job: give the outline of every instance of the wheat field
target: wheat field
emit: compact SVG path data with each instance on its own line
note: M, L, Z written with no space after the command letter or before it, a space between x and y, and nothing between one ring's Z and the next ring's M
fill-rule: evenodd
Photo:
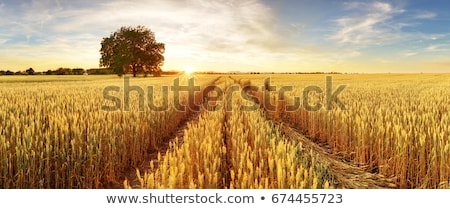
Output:
M140 105L141 99L135 91L130 94L129 111L124 111L124 100L120 109L106 112L101 106L111 106L113 101L104 99L104 88L115 85L121 89L111 95L120 99L124 98L124 79L116 76L0 76L0 188L261 188L358 188L366 183L368 175L377 175L381 179L388 179L393 188L448 188L450 180L450 74L433 74L331 75L333 92L340 85L347 85L337 98L345 105L345 110L334 103L328 109L324 106L316 111L309 111L304 108L286 111L286 106L293 105L295 97L299 97L300 105L306 97L311 104L327 104L326 75L285 75L281 74L233 75L205 75L135 78L129 79L130 85L144 89L144 106ZM170 90L176 78L183 85L187 85L191 77L200 88L194 95L193 102L202 107L199 111L188 108L184 111L177 110L174 103L176 95ZM164 105L164 98L161 89L168 87L168 110L156 111L148 107L148 85L156 90L152 96L155 105ZM267 77L276 89L292 85L292 91L287 91L282 99L277 91L269 92L264 88ZM301 96L307 86L316 86L325 91ZM223 95L211 95L205 90L210 85L223 90ZM343 171L356 178L352 184L343 183ZM189 104L189 95L182 91L179 102L184 105ZM223 100L205 103L205 94ZM270 110L263 103L267 97L276 108ZM241 106L258 107L250 111L244 111ZM249 85L256 87L247 92ZM335 165L341 165L347 169L340 169Z

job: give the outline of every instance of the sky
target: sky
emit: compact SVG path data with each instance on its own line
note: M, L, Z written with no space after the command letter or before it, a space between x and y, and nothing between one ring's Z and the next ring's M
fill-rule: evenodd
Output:
M359 73L450 72L450 7L450 1L444 0L347 1L343 0L221 0L216 1L204 0L73 0L0 0L0 69L4 70L23 71L31 67L37 71L44 71L61 67L90 69L99 67L101 40L122 27L143 25L155 33L156 40L166 45L164 70L194 69L198 71L289 72L338 72Z

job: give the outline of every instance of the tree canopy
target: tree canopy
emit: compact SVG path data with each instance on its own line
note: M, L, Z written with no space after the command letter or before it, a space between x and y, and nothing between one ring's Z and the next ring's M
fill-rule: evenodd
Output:
M126 73L132 73L134 77L139 73L147 74L151 73L155 76L161 76L161 66L163 65L164 59L165 44L157 42L152 31L143 26L138 26L136 27L122 27L117 31L113 33L108 37L102 39L100 53L101 53L100 66L111 68L116 73L121 76Z
M26 70L26 73L29 75L33 75L35 73L34 69L30 67L30 68Z

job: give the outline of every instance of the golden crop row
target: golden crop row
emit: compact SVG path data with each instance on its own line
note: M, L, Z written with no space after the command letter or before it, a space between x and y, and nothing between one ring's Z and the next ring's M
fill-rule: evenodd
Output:
M123 79L115 77L107 78L103 77L99 78L72 76L72 80L60 81L60 76L4 77L0 78L0 160L0 188L101 188L110 187L120 182L124 171L137 165L153 150L157 148L164 139L168 138L189 113L174 110L171 104L168 111L161 112L151 111L147 106L144 112L137 111L137 93L132 93L131 105L132 111L104 111L100 108L106 102L102 95L102 90L106 87L112 85L121 87L121 92L116 92L118 97L123 98ZM143 78L131 79L131 84L140 86L144 89L149 85L154 85L157 89L164 85L171 85L174 77L168 77L159 79ZM212 77L204 77L202 83L212 81ZM155 97L160 97L158 90Z
M293 189L306 188L332 188L332 176L327 171L326 165L319 164L315 162L313 153L304 153L301 143L285 138L280 131L278 126L266 120L261 110L243 112L239 111L240 105L250 106L250 101L244 100L240 97L234 97L232 102L233 108L233 112L227 112L226 134L227 138L227 150L229 154L230 170L230 188L257 188L261 189L276 188L289 188Z

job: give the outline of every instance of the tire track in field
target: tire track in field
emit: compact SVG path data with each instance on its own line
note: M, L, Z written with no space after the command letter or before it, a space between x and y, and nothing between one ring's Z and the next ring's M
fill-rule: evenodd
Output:
M153 159L155 168L159 167L158 166L158 153L160 153L162 159L166 153L169 148L170 143L175 141L177 137L181 144L183 139L184 134L184 130L188 127L188 124L198 122L199 118L201 114L204 110L200 109L199 111L195 111L191 110L186 118L179 123L176 129L169 136L164 138L162 144L159 145L156 150L152 150L151 152L145 160L141 162L137 168L131 168L122 174L123 177L118 180L120 181L113 185L111 185L107 188L121 189L124 188L124 181L127 181L129 185L133 188L140 188L140 183L136 174L136 170L139 169L140 173L143 174L150 169L150 163ZM205 86L214 85L223 77L219 76L210 83ZM201 92L194 96L202 96L204 88Z
M299 130L283 122L281 124L281 130L284 135L289 138L301 142L303 147L307 152L311 151L317 156L315 160L319 163L328 165L329 172L333 175L337 184L337 188L349 188L360 189L364 188L368 189L383 188L397 188L392 179L386 178L380 174L367 172L361 167L357 167L338 158L329 152L328 149L315 143L311 140L302 134L301 134Z
M328 170L334 178L337 188L369 189L382 188L398 188L393 179L387 178L380 174L368 172L363 169L363 167L359 167L343 160L330 152L326 145L320 145L314 142L306 136L302 134L301 130L299 130L292 125L285 119L277 117L275 121L265 109L263 104L259 102L261 98L259 97L263 94L258 88L258 92L248 91L246 93L252 96L253 99L266 114L266 119L280 126L282 132L287 138L301 142L305 152L312 152L316 157L316 162L318 163L327 165ZM239 80L229 77L237 83L241 83ZM243 85L250 85L249 82Z

